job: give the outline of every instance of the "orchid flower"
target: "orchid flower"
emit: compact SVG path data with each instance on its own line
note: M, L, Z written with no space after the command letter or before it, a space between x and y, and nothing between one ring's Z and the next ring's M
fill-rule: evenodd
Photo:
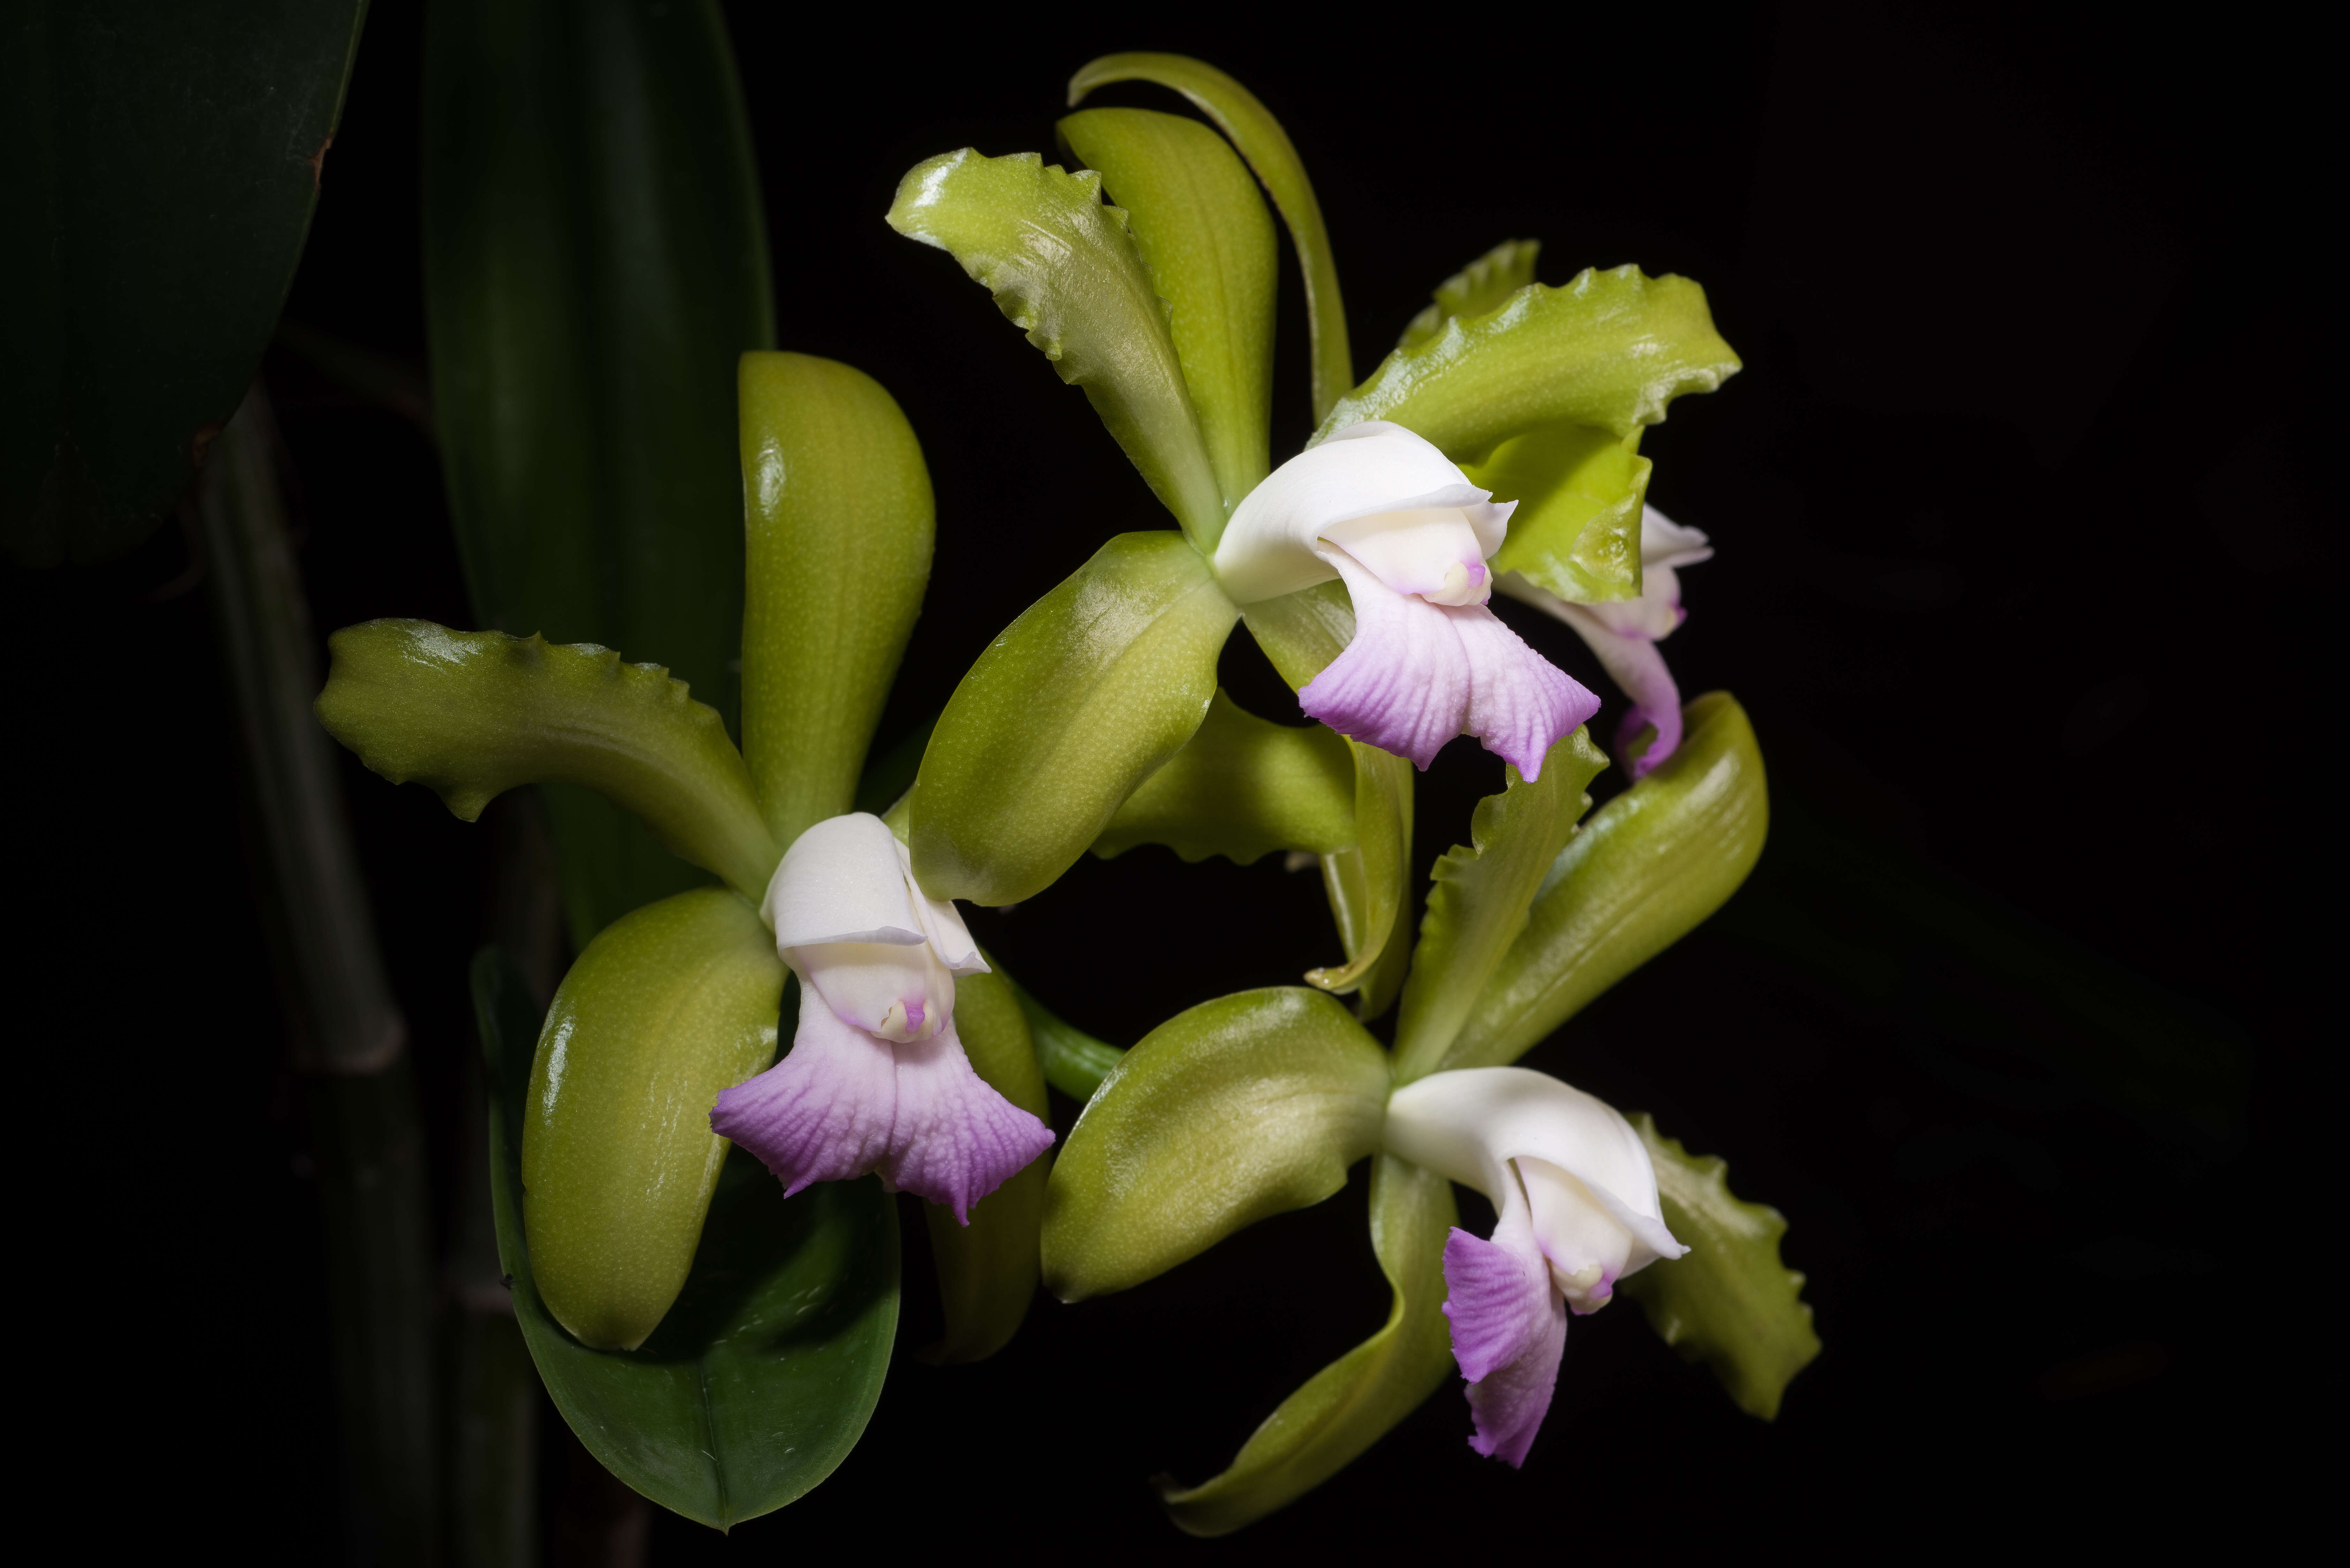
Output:
M1386 1150L1482 1191L1499 1214L1490 1240L1453 1226L1442 1251L1453 1352L1468 1387L1477 1451L1520 1468L1548 1409L1564 1351L1568 1314L1587 1315L1610 1303L1619 1282L1659 1259L1679 1259L1690 1250L1673 1238L1663 1219L1655 1170L1645 1145L1625 1116L1602 1101L1542 1073L1507 1066L1441 1071L1398 1089L1387 1105Z
M1226 594L1243 606L1336 578L1345 581L1355 611L1355 635L1339 655L1297 693L1303 711L1350 737L1409 758L1423 771L1453 736L1470 732L1534 781L1549 749L1597 711L1598 699L1535 653L1487 607L1494 582L1485 562L1502 546L1513 503L1496 504L1428 441L1391 421L1368 421L1347 427L1284 464L1239 503L1214 554L1214 566Z
M953 1026L955 978L989 970L951 901L928 898L914 880L907 850L878 816L856 812L816 823L796 840L775 869L762 907L780 955L803 983L794 1046L774 1067L720 1094L709 1117L713 1130L755 1154L794 1195L815 1181L847 1179L877 1170L889 1188L915 1192L968 1221L970 1207L1051 1146L1053 1135L1036 1116L1014 1106L973 1071Z
M1640 525L1642 590L1638 598L1624 602L1581 604L1569 602L1515 572L1503 574L1497 585L1503 593L1542 609L1577 631L1631 703L1617 731L1619 750L1644 727L1655 728L1654 742L1630 763L1631 777L1638 779L1674 753L1683 734L1679 690L1657 646L1685 620L1677 568L1706 561L1714 554L1704 533L1675 523L1656 508L1643 505Z

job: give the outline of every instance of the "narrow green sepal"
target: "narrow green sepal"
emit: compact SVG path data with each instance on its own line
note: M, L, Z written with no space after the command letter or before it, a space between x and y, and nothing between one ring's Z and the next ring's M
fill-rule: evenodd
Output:
M773 836L786 846L814 823L850 811L873 732L920 606L932 558L935 505L920 448L906 418L887 390L858 370L836 361L792 353L755 352L742 357L737 379L747 569L742 648L743 755Z
M1050 1153L1036 1158L969 1209L969 1224L958 1224L951 1208L925 1204L927 1228L938 1274L945 1326L942 1336L916 1354L935 1366L982 1361L1004 1346L1016 1333L1033 1300L1039 1278L1039 1243ZM1045 1081L1022 1002L1010 978L993 971L958 977L953 1014L956 1034L977 1075L1013 1104L1042 1119L1049 1119Z
M1376 1254L1394 1293L1389 1317L1378 1333L1308 1381L1262 1424L1224 1472L1189 1490L1160 1480L1162 1499L1175 1524L1194 1536L1217 1536L1235 1531L1277 1510L1337 1473L1457 1374L1444 1304L1448 1293L1441 1263L1446 1237L1458 1217L1451 1182L1430 1171L1387 1155L1373 1161L1370 1196L1371 1236Z
M1685 739L1673 756L1596 812L1568 843L1547 874L1523 930L1495 969L1471 1014L1433 1070L1509 1064L1625 976L1696 927L1730 898L1757 862L1768 830L1767 783L1761 755L1745 712L1729 694L1715 691L1684 707Z
M328 639L333 666L315 708L324 727L374 771L394 783L420 782L437 792L459 818L474 821L491 798L519 784L551 782L586 785L640 817L667 848L719 877L754 902L762 898L781 854L759 813L750 779L719 715L657 665L625 663L618 653L590 645L548 645L541 637L458 631L420 620L381 619L343 628Z
M1059 135L1076 158L1102 175L1107 197L1128 213L1128 230L1159 296L1170 306L1170 330L1219 483L1226 515L1268 472L1277 254L1272 223L1255 181L1222 137L1194 119L1138 109L1083 110L1059 121ZM1215 535L1201 541L1212 550Z
M1082 1105L1089 1102L1125 1054L1125 1050L1084 1033L1052 1012L1028 991L1013 981L1013 986L1025 1015L1044 1077L1051 1086ZM997 964L993 955L988 955L991 964Z
M1473 318L1499 308L1513 293L1535 282L1534 271L1541 243L1534 240L1506 240L1436 286L1431 302L1407 327L1396 347L1409 350L1436 336L1445 323L1456 317Z
M1211 549L1226 514L1169 326L1168 310L1127 228L1126 213L1100 200L1101 175L1090 170L1072 174L1030 152L990 160L968 148L926 160L904 175L886 221L902 235L949 251L1070 384L1079 385L1154 493L1201 549Z
M1046 1200L1042 1261L1046 1285L1066 1302L1126 1289L1162 1273L1259 1219L1322 1201L1344 1186L1347 1167L1378 1148L1389 1085L1387 1054L1337 1002L1302 988L1270 988L1234 994L1193 1007L1159 1027L1126 1054L1090 1101L1054 1167Z
M1129 795L1092 850L1106 859L1144 844L1167 845L1187 862L1220 856L1245 865L1278 849L1333 855L1355 844L1355 770L1347 742L1322 725L1285 726L1246 713L1219 689L1201 726L1186 745Z
M912 794L910 843L917 878L932 896L1000 906L1030 898L1048 886L1098 838L1136 787L1176 754L1198 729L1216 691L1216 659L1238 612L1214 582L1207 563L1177 533L1153 532L1119 535L1003 632L965 673L931 735Z
M1623 1290L1640 1303L1659 1334L1689 1359L1709 1365L1738 1407L1762 1420L1774 1420L1789 1382L1822 1351L1810 1306L1799 1297L1806 1277L1781 1262L1780 1245L1788 1223L1775 1209L1739 1199L1727 1187L1726 1162L1719 1157L1692 1158L1679 1141L1660 1136L1648 1113L1635 1113L1629 1118L1646 1145L1656 1171L1664 1220L1675 1237L1692 1250L1681 1259L1653 1263L1623 1282Z
M1597 603L1637 598L1642 589L1641 520L1652 463L1638 454L1640 430L1624 437L1590 426L1563 425L1534 431L1503 442L1487 463L1463 467L1471 482L1492 492L1496 502L1516 501L1504 544L1490 563L1495 574L1514 571L1570 603Z
M1530 284L1495 310L1473 319L1453 318L1427 342L1394 352L1367 381L1339 402L1315 433L1317 442L1341 428L1367 420L1391 420L1422 435L1459 463L1483 463L1503 441L1530 431L1569 423L1603 428L1621 438L1664 418L1668 403L1685 392L1713 390L1741 365L1713 327L1701 287L1678 275L1651 279L1629 265L1603 272L1589 268L1561 287Z
M1529 906L1591 801L1585 788L1609 763L1581 726L1550 748L1537 782L1528 784L1509 765L1505 792L1481 800L1471 820L1471 846L1456 846L1439 859L1403 996L1397 1032L1397 1082L1403 1085L1433 1070L1461 1029L1493 971L1527 924Z

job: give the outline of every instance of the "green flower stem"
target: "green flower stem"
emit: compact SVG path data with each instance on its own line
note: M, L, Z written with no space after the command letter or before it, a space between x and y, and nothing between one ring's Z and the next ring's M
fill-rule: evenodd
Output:
M1051 1086L1082 1105L1089 1102L1127 1052L1078 1030L1053 1013L1023 987L1013 981L1014 992L1025 1015L1043 1075Z

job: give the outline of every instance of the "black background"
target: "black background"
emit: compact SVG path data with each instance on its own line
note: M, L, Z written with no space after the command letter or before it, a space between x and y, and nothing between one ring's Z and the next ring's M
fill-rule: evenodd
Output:
M2165 1530L2270 1498L2287 1472L2240 1492L2227 1469L2272 1433L2266 1402L2313 1382L2316 1215L2294 1205L2326 964L2324 587L2339 564L2326 380L2341 352L2333 275L2315 246L2324 114L2293 64L2313 44L2246 26L2220 44L2011 13L1776 8L1129 26L1011 16L951 26L883 14L820 33L794 7L732 10L765 189L781 347L853 361L896 394L923 441L941 504L937 567L881 741L933 712L986 639L1115 532L1165 521L1095 418L945 255L899 239L879 220L902 170L949 148L1047 153L1068 72L1117 47L1180 49L1231 68L1284 119L1318 186L1364 375L1440 278L1503 237L1541 238L1543 281L1626 261L1699 279L1746 370L1651 433L1652 502L1713 535L1720 556L1684 575L1690 620L1666 649L1685 692L1733 690L1761 733L1783 833L1733 906L1528 1058L1729 1159L1736 1189L1782 1209L1826 1349L1766 1427L1660 1344L1631 1305L1575 1323L1556 1401L1523 1473L1475 1458L1454 1385L1329 1484L1220 1546L1185 1541L1159 1515L1146 1478L1213 1473L1281 1397L1378 1324L1387 1298L1363 1232L1363 1189L1259 1228L1130 1295L1066 1308L1041 1298L1016 1344L988 1365L941 1372L900 1355L864 1443L816 1493L724 1539L662 1516L656 1561L889 1546L1245 1557L1305 1549L1765 1550L1837 1539L1918 1548L1966 1529ZM139 1266L106 1296L141 1358L133 1401L169 1412L155 1484L263 1554L319 1555L335 1537L335 1444L316 1196L237 819L234 733L185 542L171 529L113 566L5 578L19 648L31 877L72 889L23 954L27 987L68 993L67 1115ZM2142 978L2248 1093L2188 1106L2223 1130L2190 1137L2029 1043L2037 995L2014 993L2016 1049L1952 1033L1918 1008L1846 992L1753 934L1811 835L1970 888L2032 942L2100 953ZM1315 877L1141 849L973 928L1073 1022L1123 1044L1192 1001L1295 976L1336 952ZM320 631L380 614L470 623L431 448L413 430L274 352L265 368L299 476L303 558ZM375 5L288 317L421 363L415 5ZM488 868L484 836L345 762L351 807L446 1169ZM1461 742L1423 778L1417 838L1422 870L1500 781L1498 762ZM1293 273L1283 294L1275 460L1307 433L1301 304ZM1285 717L1286 695L1237 636L1224 674L1245 705ZM1509 607L1529 640L1615 701L1571 635ZM1873 909L1855 907L1838 940L1930 969ZM905 1345L931 1332L919 1221L910 1210ZM1121 87L1095 100L1180 109L1172 95ZM549 1498L574 1483L550 1424Z

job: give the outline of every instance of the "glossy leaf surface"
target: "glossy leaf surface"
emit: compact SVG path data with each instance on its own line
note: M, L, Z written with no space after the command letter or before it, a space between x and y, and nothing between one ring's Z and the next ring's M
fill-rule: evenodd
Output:
M1710 1366L1740 1408L1764 1420L1775 1419L1787 1385L1821 1350L1810 1306L1799 1297L1805 1277L1783 1264L1778 1251L1788 1223L1775 1209L1739 1199L1727 1187L1725 1162L1720 1157L1692 1158L1678 1140L1662 1137L1647 1113L1629 1117L1651 1155L1667 1226L1691 1251L1679 1260L1653 1264L1624 1281L1623 1289L1642 1305L1657 1333L1686 1357Z
M1355 843L1355 769L1347 742L1322 725L1285 726L1247 713L1219 689L1200 728L1182 749L1135 790L1092 847L1106 859L1141 844L1165 844L1188 862L1220 855L1244 865L1277 849L1334 855Z
M934 531L933 496L919 442L897 403L877 382L847 365L803 354L745 354L739 369L741 452L746 548L745 605L742 643L743 754L775 841L786 846L811 825L850 810L872 734L920 608L931 566Z
M387 618L341 629L328 640L333 667L316 709L326 729L392 783L421 782L439 793L456 815L472 822L493 797L521 784L551 782L585 785L641 820L661 844L757 900L781 854L760 815L747 774L717 714L659 666L626 663L613 651L590 646L550 646L542 638L458 632L424 621Z
M708 1115L719 1094L763 1071L774 1062L785 970L755 907L725 889L700 889L642 907L607 928L570 968L550 1005L531 1069L521 1147L526 1231L539 1287L551 1313L578 1340L599 1349L634 1349L652 1332L682 1286L729 1143L711 1131Z
M1128 213L1128 228L1159 296L1168 304L1170 331L1221 489L1225 516L1268 472L1277 254L1272 224L1255 182L1222 136L1194 119L1136 109L1082 110L1059 121L1059 134L1079 160L1102 175L1107 197ZM1202 546L1212 550L1222 520Z
M917 877L931 895L996 906L1025 899L1047 887L1098 838L1134 788L1174 755L1200 726L1216 690L1216 659L1237 614L1198 553L1172 531L1120 535L1018 618L983 653L960 683L931 739L915 787L910 842Z
M1433 1070L1459 1033L1496 967L1527 925L1528 911L1537 891L1590 803L1585 788L1609 763L1580 727L1550 748L1537 782L1528 784L1509 766L1505 792L1480 801L1471 821L1471 846L1455 846L1438 861L1398 1022L1396 1080L1401 1085Z
M1168 311L1127 227L1126 213L1101 202L1101 175L1090 170L1071 174L1029 152L993 160L965 149L927 160L904 175L887 219L900 234L950 252L1051 362L1064 381L1079 386L1148 483L1191 537L1211 549L1224 519L1223 503L1169 327Z
M1437 1066L1451 1068L1509 1064L1627 974L1699 925L1735 892L1760 856L1770 822L1766 779L1752 730L1742 708L1725 692L1705 694L1684 708L1686 736L1674 756L1603 806L1568 844L1548 873L1523 929L1503 958L1469 1019Z
M276 323L307 234L366 10L364 1L221 0L203 6L132 4L122 0L36 0L10 9L0 50L0 118L11 151L11 224L0 270L0 546L26 566L106 559L137 545L173 504L245 393Z
M1432 303L1412 319L1398 342L1399 349L1410 349L1436 336L1446 321L1455 317L1478 317L1500 307L1513 293L1533 283L1541 243L1531 240L1506 240L1438 286L1433 294Z
M1607 429L1621 439L1663 418L1669 400L1686 392L1712 390L1741 365L1714 328L1701 288L1679 275L1651 279L1627 265L1606 272L1588 269L1560 288L1531 284L1487 316L1449 321L1436 336L1412 348L1397 350L1322 423L1315 440L1363 420L1390 420L1418 432L1459 463L1482 463L1501 442L1532 430L1570 423Z
M1496 574L1513 570L1569 602L1592 603L1638 597L1642 587L1641 520L1651 462L1638 454L1639 431L1619 440L1613 432L1587 426L1562 425L1532 431L1503 442L1488 462L1463 469L1473 483L1492 492L1496 501L1517 501L1506 540L1491 563Z
M1334 999L1302 988L1270 988L1234 994L1193 1007L1159 1026L1125 1054L1080 1116L1054 1168L1047 1199L1043 1252L1045 1282L1066 1302L1126 1289L1154 1277L1260 1219L1321 1201L1343 1187L1348 1167L1378 1147L1389 1082L1386 1053Z
M739 1149L727 1156L684 1289L650 1341L633 1353L585 1347L556 1324L540 1296L524 1227L520 1149L536 1013L510 960L484 950L473 964L473 998L489 1067L491 1167L499 1255L530 1355L558 1410L597 1459L630 1487L679 1514L722 1530L787 1504L823 1480L856 1444L878 1402L897 1324L899 1260L895 1210L874 1179L819 1184L785 1201L773 1177Z
M958 1224L951 1210L937 1204L925 1204L927 1228L938 1274L945 1326L941 1339L918 1353L934 1365L979 1361L999 1351L1016 1333L1034 1297L1039 1278L1039 1241L1050 1160L1049 1153L1033 1161L970 1209L968 1225ZM1009 1101L1042 1119L1050 1120L1045 1080L1022 1002L1013 983L1000 973L983 972L957 978L954 1008L955 1031L975 1071Z
M1315 420L1321 421L1353 381L1349 343L1332 248L1319 206L1301 158L1282 125L1250 91L1226 73L1186 56L1133 51L1101 57L1083 67L1070 80L1068 101L1073 108L1095 88L1118 81L1147 80L1180 92L1201 110L1227 135L1265 187L1288 226L1303 272L1310 337L1311 394Z
M1450 1181L1423 1168L1386 1155L1373 1161L1370 1196L1371 1236L1376 1254L1394 1293L1389 1317L1380 1330L1292 1394L1255 1431L1227 1470L1195 1488L1163 1490L1162 1497L1175 1523L1192 1535L1216 1536L1242 1528L1290 1502L1347 1466L1457 1373L1451 1349L1442 1261L1445 1239L1458 1218Z
M773 344L771 287L755 171L733 55L716 0L487 0L428 9L423 67L423 221L427 323L447 492L476 616L483 627L616 648L664 663L733 724L743 600L743 490L736 449L737 358ZM547 792L575 947L622 912L694 881L622 814L580 791Z

